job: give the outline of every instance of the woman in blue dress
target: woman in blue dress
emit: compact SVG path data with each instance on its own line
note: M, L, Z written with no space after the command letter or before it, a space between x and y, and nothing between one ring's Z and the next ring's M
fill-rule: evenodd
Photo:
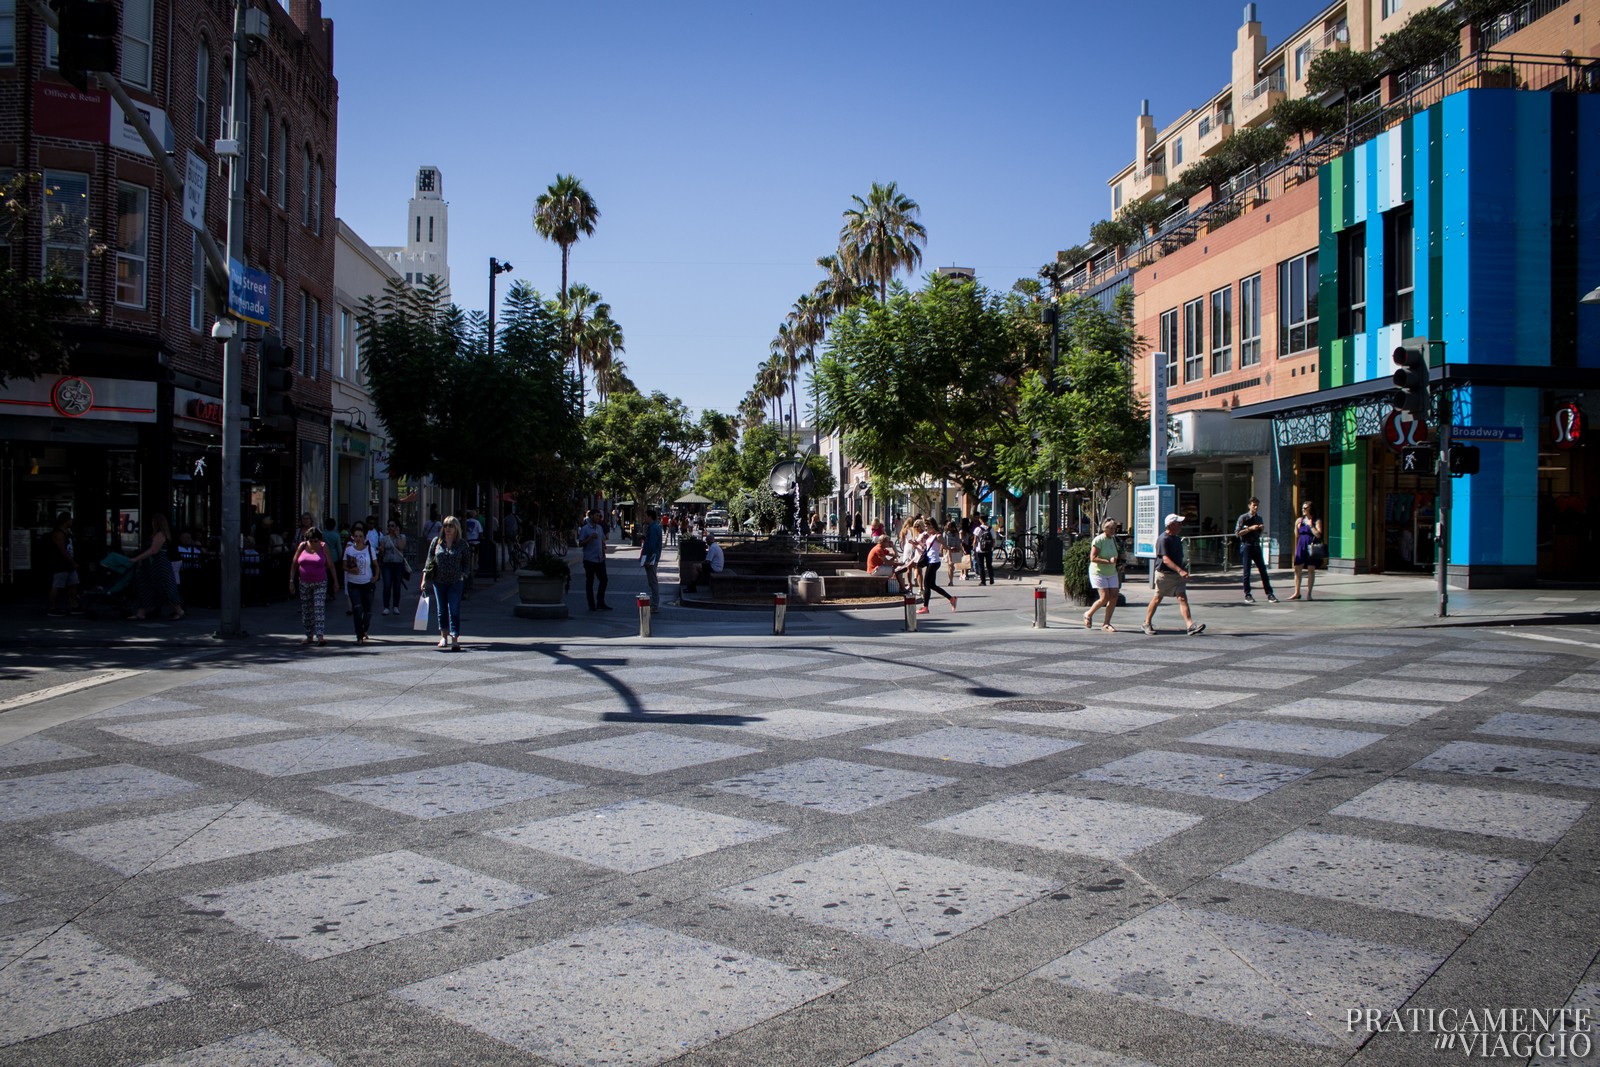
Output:
M1295 578L1295 592L1288 600L1301 600L1302 573L1305 579L1305 600L1311 600L1315 582L1316 564L1312 554L1312 546L1321 540L1323 531L1321 522L1313 516L1311 501L1302 502L1301 514L1295 527L1296 541L1292 562Z

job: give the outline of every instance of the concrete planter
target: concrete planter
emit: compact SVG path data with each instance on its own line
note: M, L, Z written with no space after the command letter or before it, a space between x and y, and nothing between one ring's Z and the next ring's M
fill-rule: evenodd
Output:
M548 577L542 571L528 570L519 570L516 575L520 603L513 609L517 617L535 619L564 619L569 617L565 596L566 580L559 577Z

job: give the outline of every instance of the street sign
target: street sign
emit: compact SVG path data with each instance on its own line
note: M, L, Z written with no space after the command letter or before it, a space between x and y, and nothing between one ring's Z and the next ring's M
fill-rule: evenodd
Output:
M1408 448L1416 448L1425 443L1425 424L1418 419L1405 417L1406 413L1401 411L1390 411L1382 417L1382 431L1385 442L1391 450L1398 452Z
M1168 484L1148 484L1134 486L1134 554L1136 558L1155 559L1157 542L1163 531L1162 520L1164 516L1176 511L1177 499L1176 487Z
M184 191L184 203L183 214L185 222L197 231L205 232L204 210L208 167L204 159L192 150L188 150Z
M1523 440L1523 427L1517 426L1454 425L1451 430L1453 439L1457 441L1500 442L1519 442Z
M264 326L270 325L270 280L265 272L252 268L230 257L229 262L229 284L228 309L230 314L244 321Z

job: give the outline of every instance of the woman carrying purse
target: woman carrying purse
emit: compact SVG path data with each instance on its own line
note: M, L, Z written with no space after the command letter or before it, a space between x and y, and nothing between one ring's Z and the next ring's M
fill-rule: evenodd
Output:
M344 551L345 582L351 605L357 644L366 643L369 633L378 556L375 548L368 543L366 526L359 522L352 525L349 540Z
M325 634L326 605L328 594L338 592L337 574L320 529L314 527L306 531L305 538L297 547L291 561L289 586L291 596L298 594L301 604L302 623L307 636L301 641L301 648L315 643L319 646L326 645Z
M1321 541L1323 530L1321 522L1313 517L1311 502L1307 501L1302 504L1301 515L1296 525L1296 545L1292 560L1295 579L1295 592L1288 600L1301 600L1302 571L1305 577L1305 599L1309 601L1312 597L1319 554L1317 548ZM1325 557L1325 548L1321 554Z

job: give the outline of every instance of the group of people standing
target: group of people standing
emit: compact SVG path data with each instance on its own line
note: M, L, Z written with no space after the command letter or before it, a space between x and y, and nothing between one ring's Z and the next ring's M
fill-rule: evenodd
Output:
M920 590L922 599L918 614L929 613L932 595L937 593L948 601L952 610L957 609L957 598L937 583L942 568L953 578L963 576L970 581L975 573L980 585L993 584L994 534L985 517L980 514L958 520L950 519L941 528L937 520L917 515L906 520L896 538L884 533L880 524L874 523L874 544L868 554L867 568L870 573L895 577L902 589L911 592ZM964 561L967 567L963 573L960 569Z

